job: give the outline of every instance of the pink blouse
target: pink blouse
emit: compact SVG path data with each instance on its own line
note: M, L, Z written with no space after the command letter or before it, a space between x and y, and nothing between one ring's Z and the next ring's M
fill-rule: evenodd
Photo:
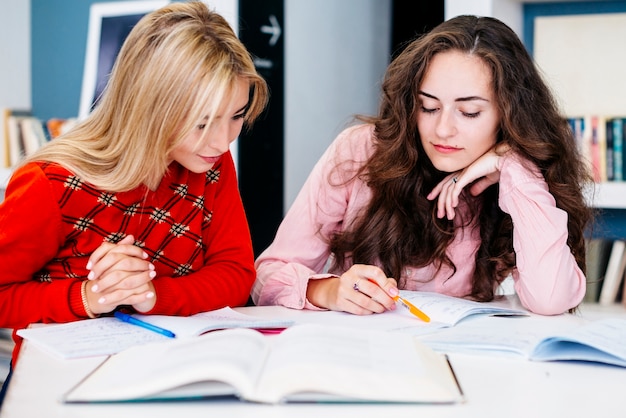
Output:
M306 300L307 285L309 280L327 277L331 274L340 275L344 271L328 271L330 252L326 239L332 232L345 230L366 207L371 197L371 191L365 183L357 178L346 182L335 168L339 163L346 180L373 152L373 125L359 125L348 128L337 137L317 163L281 224L273 242L256 260L257 278L252 291L253 302L259 305L280 305L297 309L320 309ZM517 265L512 275L516 292L523 306L536 313L548 315L563 313L581 302L586 290L586 278L578 266L567 244L567 213L557 207L545 181L536 168L529 171L530 163L522 164L519 158L512 156L501 159L499 207L510 215L514 223L513 240ZM454 296L464 296L470 292L472 275L474 270L474 256L481 242L478 228L458 228L447 254L458 269L453 276L447 267L437 271L434 265L418 268L406 268L402 280L405 289L436 292Z

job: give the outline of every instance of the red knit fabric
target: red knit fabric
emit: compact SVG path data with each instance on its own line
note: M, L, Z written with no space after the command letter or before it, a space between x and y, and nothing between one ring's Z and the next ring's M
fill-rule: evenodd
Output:
M245 304L255 277L250 233L239 193L233 160L229 152L207 173L195 174L174 162L155 192L143 187L124 193L109 193L98 190L82 182L66 169L55 164L29 164L16 171L7 187L5 199L0 208L0 327L20 329L36 322L59 323L88 318L81 301L80 283L88 277L86 266L89 255L105 241L117 242L131 233L137 245L143 248L156 268L157 277L153 280L156 292L156 304L150 314L187 315L228 306L239 306ZM19 338L15 336L17 344L14 361L20 344Z

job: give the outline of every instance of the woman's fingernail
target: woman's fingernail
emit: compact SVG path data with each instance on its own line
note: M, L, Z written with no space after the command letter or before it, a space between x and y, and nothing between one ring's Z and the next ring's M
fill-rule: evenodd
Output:
M98 303L103 304L107 301L104 299L106 298L102 297L98 300Z
M92 291L92 292L96 293L98 290L98 285L96 284L94 284L91 289Z
M151 263L149 265L149 269L151 270L155 270L155 266Z
M87 278L89 279L87 280L93 280L95 276L95 273L92 271L91 270L88 274Z
M146 298L149 299L153 298L155 296L154 292L149 292L146 294Z
M152 278L156 277L156 272L153 270L149 272L149 277Z
M93 265L91 261L88 261L86 268L89 270L91 270L91 269Z
M393 297L398 296L399 292L397 288L393 287L389 289L389 294Z
M144 251L142 255L144 259L147 259L148 258L148 254L145 252Z

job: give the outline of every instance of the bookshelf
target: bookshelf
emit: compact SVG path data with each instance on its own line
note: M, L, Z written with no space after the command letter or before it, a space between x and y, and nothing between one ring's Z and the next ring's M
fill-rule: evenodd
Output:
M616 52L621 50L626 30L626 1L597 2L580 1L563 5L556 3L527 5L524 9L524 28L525 42L550 84L554 89L566 115L570 117L586 117L594 115L607 120L626 116L626 102L622 99L626 94L626 86L623 82L624 55ZM623 243L626 238L626 182L622 181L599 182L587 195L589 204L597 209L589 237L587 264L587 294L584 301L602 305L613 304L620 300L624 302L626 295L622 289L624 260ZM562 48L571 44L576 48ZM600 150L604 144L599 142Z

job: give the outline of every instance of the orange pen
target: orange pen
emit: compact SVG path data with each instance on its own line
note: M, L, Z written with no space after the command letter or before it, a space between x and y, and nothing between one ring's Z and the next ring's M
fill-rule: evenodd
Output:
M423 312L407 300L403 298L398 295L391 298L395 301L399 302L406 308L414 315L425 322L430 322L430 318ZM370 282L375 284L380 287L376 281L372 279L366 279Z

